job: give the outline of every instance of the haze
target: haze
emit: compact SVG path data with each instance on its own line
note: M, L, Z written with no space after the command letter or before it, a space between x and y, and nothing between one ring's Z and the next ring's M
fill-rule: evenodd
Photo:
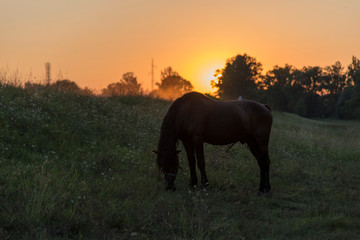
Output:
M339 60L345 66L349 64L353 55L360 57L360 1L353 0L343 1L326 0L300 1L244 1L234 0L208 1L112 0L67 0L59 1L39 0L35 1L19 0L15 1L2 1L0 11L0 67L19 70L25 77L35 81L41 80L45 74L44 62L50 62L52 67L52 80L61 76L76 82L79 86L100 89L105 87L110 83L118 81L124 72L133 72L145 89L151 89L151 58L156 65L155 74L155 81L160 81L160 71L169 65L183 77L192 82L196 91L211 92L210 81L215 70L224 66L226 59L245 52L262 63L265 71L276 65L292 64L296 67L311 66L324 66L332 64Z

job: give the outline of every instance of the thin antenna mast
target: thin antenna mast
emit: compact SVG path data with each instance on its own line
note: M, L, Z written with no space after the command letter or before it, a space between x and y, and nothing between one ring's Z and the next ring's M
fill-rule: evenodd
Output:
M51 65L48 61L46 64L45 62L46 77L46 84L49 85L50 85L51 79Z
M152 57L151 72L151 91L153 91L154 85L154 70L155 66L154 65L154 61Z

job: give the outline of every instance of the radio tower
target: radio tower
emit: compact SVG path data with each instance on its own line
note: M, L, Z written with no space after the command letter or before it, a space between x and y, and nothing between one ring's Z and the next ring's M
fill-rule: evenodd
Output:
M46 64L45 62L46 77L45 82L46 80L46 85L50 85L51 79L51 65L48 61Z
M151 93L153 91L154 85L154 68L155 68L153 59L152 57L151 72Z

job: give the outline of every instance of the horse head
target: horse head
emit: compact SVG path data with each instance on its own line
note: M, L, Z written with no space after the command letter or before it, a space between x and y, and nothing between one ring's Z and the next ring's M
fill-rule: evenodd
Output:
M174 152L154 151L156 150L152 151L157 155L157 165L159 170L164 174L165 184L166 184L165 189L167 190L171 190L175 191L176 189L174 184L179 167L179 163L178 154L181 150L178 150Z

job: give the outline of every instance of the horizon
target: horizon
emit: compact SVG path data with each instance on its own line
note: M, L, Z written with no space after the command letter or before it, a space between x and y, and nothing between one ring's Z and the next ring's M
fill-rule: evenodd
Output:
M133 72L145 90L151 90L151 62L154 58L155 71L154 82L160 82L160 71L170 66L184 78L192 83L195 91L206 92L214 92L209 83L215 70L223 68L227 59L245 53L261 62L265 73L276 65L281 66L289 64L297 68L308 66L317 66L324 67L340 61L344 67L351 63L352 56L360 57L359 39L360 32L353 29L360 29L360 17L357 13L360 9L360 2L353 0L344 2L320 0L316 1L289 1L281 0L270 2L262 1L255 3L240 1L184 1L180 3L160 1L119 1L110 0L103 2L82 0L74 2L68 0L59 2L50 2L43 0L35 2L22 1L4 3L0 16L0 27L3 33L0 42L0 67L16 69L22 74L31 75L35 78L45 78L45 63L50 61L52 81L61 75L65 78L75 82L82 88L101 90L111 83L119 81L124 73Z

